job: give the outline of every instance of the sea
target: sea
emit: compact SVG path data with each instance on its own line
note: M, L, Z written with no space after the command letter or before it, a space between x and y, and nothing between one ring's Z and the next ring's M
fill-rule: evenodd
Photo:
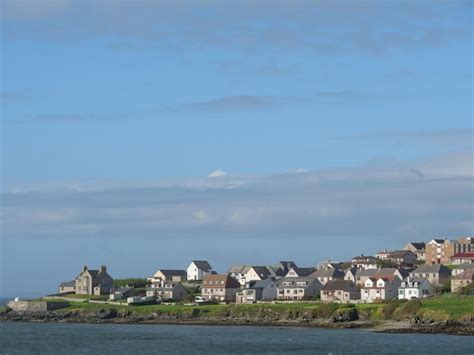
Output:
M287 327L221 326L157 325L77 324L55 323L0 323L0 354L180 354L334 354L457 354L474 354L474 337L439 334L385 334L359 329L328 329Z

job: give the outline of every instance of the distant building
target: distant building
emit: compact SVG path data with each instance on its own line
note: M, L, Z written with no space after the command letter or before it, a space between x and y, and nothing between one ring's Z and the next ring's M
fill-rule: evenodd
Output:
M417 260L424 261L425 261L426 257L425 252L425 243L423 242L410 242L402 249L405 250L409 250L417 255Z
M317 270L316 269L315 267L291 267L287 274L285 276L286 278L291 277L307 277Z
M227 273L230 277L234 278L241 286L245 286L246 282L245 277L246 274L250 268L250 266L242 265L233 265L228 269Z
M146 297L155 297L162 300L173 300L178 301L183 299L188 293L187 289L183 286L181 282L173 281L161 281L156 283L152 283L146 290Z
M368 256L360 255L361 256L356 256L351 259L351 261L352 265L358 268L362 269L366 269L377 268L377 263L378 259L376 257L372 256Z
M73 280L69 281L60 283L59 287L58 288L58 293L74 293L75 291L75 280Z
M398 288L401 284L401 280L397 276L391 275L393 276L381 277L371 277L366 280L363 287L361 289L361 299L369 303L384 300L395 299L398 295Z
M474 239L470 237L463 237L456 240L440 239L434 239L427 243L425 247L426 257L426 264L451 264L451 257L457 253L474 252Z
M208 274L212 274L212 268L208 261L202 260L193 260L190 264L187 269L187 279L188 281L195 280L193 281L198 281L202 280L205 275Z
M278 289L278 293L277 298L281 300L301 300L313 298L319 293L321 288L321 284L317 278L311 277L286 277L278 280L277 283Z
M113 280L107 272L105 265L102 265L99 270L89 270L87 266L83 266L83 271L76 277L75 282L75 293L85 295L108 295L113 292Z
M254 303L261 300L275 300L277 297L277 287L274 281L268 278L267 279L249 282L246 288L236 294L236 303Z
M112 293L109 295L110 300L114 301L127 299L129 297L133 295L134 289L133 287L121 287L117 289Z
M427 278L432 286L436 287L441 285L447 280L451 277L451 270L445 266L440 264L436 264L434 265L423 265L416 269L410 272L410 277L415 278Z
M240 291L241 287L240 283L229 275L208 274L204 276L201 288L201 293L203 298L208 299L214 299L218 301L225 302L235 302L236 298L236 294Z
M470 269L471 270L466 270L459 274L451 278L451 292L458 292L462 290L463 288L468 286L474 282L474 270Z
M409 250L397 250L395 251L391 251L385 259L401 266L411 266L415 264L417 260L417 258L416 254Z
M360 299L360 290L355 285L352 281L342 280L337 280L333 281L329 281L324 285L322 287L320 293L321 301L332 302L339 302L346 303L351 300L355 300Z
M422 298L429 297L434 295L434 288L428 280L427 278L423 278L419 277L412 278L408 277L402 282L398 290L398 299L406 299L410 300L416 298Z
M341 270L332 268L327 268L329 269L320 269L316 271L309 275L311 277L315 277L319 280L322 285L325 285L327 282L337 280L343 280L345 275L344 274Z
M160 269L155 272L155 274L150 278L148 278L148 281L151 282L170 281L178 282L185 281L187 278L187 274L185 270L165 269Z
M457 253L452 256L451 257L451 264L456 265L460 265L466 263L474 263L474 251L470 252L467 252Z
M460 274L466 270L472 270L474 273L474 263L465 263L458 266L454 269L452 271L452 276L455 276Z

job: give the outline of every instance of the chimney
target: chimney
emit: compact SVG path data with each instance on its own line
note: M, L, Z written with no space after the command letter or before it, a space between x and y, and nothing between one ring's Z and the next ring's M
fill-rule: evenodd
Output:
M85 264L83 267L83 272L87 271L88 269L88 268Z
M106 271L106 266L105 265L101 265L100 268L100 272L98 273L105 273Z

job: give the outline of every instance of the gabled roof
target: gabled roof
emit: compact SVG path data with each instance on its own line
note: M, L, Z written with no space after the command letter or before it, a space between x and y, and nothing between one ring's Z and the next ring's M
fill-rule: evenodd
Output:
M233 265L228 269L227 273L244 273L244 271L247 267L248 266L242 265Z
M59 286L60 287L75 287L75 280L70 280L72 281L61 282Z
M299 277L305 277L310 275L317 270L313 267L303 267L301 268L292 268L289 270L294 270Z
M275 267L283 270L286 272L287 272L292 268L297 267L297 265L292 261L279 261Z
M341 271L337 269L327 269L325 270L318 270L312 273L310 276L317 277L325 277L342 278L344 277L344 273Z
M268 266L267 268L269 272L271 277L276 278L283 277L285 276L287 272L281 268L272 266Z
M451 270L445 266L441 264L439 264L429 265L425 264L411 272L415 274L420 273L447 273L451 274Z
M277 285L281 288L299 288L303 287L306 288L308 287L315 282L320 283L318 279L313 277L285 277L278 280L277 281ZM306 286L302 286L297 284L297 283L306 282L307 284ZM291 285L283 285L284 282L290 282L293 284Z
M422 285L424 282L428 282L429 283L428 279L423 277L417 277L409 278L409 277L403 280L406 284L405 286L400 285L400 288L413 288L417 286L411 285L413 286L409 286L408 283L418 283L418 287Z
M207 272L211 270L212 268L208 262L209 261L201 260L192 260L192 264L193 262L199 270L200 269Z
M390 258L402 258L407 254L412 254L414 253L408 250L397 250L395 251L391 251L388 256Z
M184 278L187 277L187 272L184 270L166 269L159 269L155 274L159 272L160 272L167 277L179 276Z
M425 243L423 242L412 242L408 243L411 244L415 249L419 251L424 249L425 247Z
M474 252L459 252L461 253L457 253L450 257L453 258L470 258L474 259Z
M240 284L238 281L226 274L222 275L218 274L208 274L204 276L202 283L202 287L219 288L240 288Z
M328 291L336 290L340 290L346 292L359 292L359 289L355 286L353 282L345 280L331 280L333 281L329 281L324 285L322 286L321 290Z
M251 266L250 265L249 270L252 269L261 277L266 278L271 276L271 274L269 270L264 266Z
M266 279L254 281L249 282L248 287L250 289L264 289L270 284L274 282L270 279L268 278Z
M437 243L438 244L443 244L445 241L445 239L441 239L435 238L436 239L432 239L428 244L434 244L433 242Z

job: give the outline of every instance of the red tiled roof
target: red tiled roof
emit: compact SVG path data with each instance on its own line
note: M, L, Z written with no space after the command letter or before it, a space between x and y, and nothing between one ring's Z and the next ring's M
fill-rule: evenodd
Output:
M462 253L458 253L454 254L451 258L474 258L474 252L460 252Z

